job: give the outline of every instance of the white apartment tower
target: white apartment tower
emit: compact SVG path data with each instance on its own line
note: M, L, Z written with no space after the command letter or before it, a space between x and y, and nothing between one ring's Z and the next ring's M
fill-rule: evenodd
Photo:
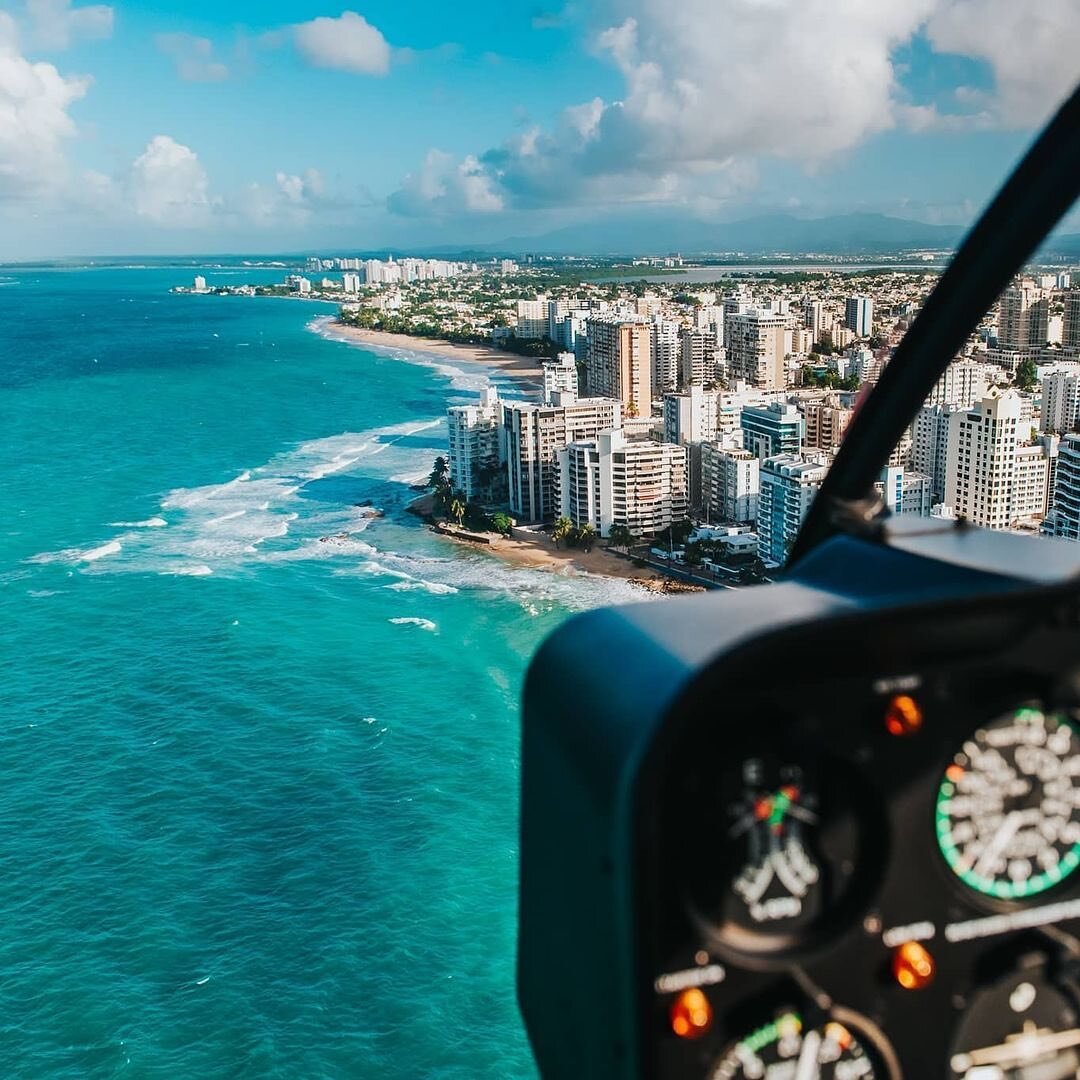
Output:
M926 405L956 405L966 408L982 398L993 381L991 366L967 360L955 360L949 364L926 400Z
M1066 433L1076 431L1080 420L1080 369L1074 372L1066 371L1051 372L1044 377L1041 384L1042 394L1042 430L1047 432Z
M584 398L568 404L539 405L522 402L502 403L502 444L505 454L511 511L522 521L546 521L555 518L558 505L556 487L557 453L571 442L596 438L600 432L620 428L622 415L620 401L601 398Z
M677 389L678 383L681 351L680 340L680 327L678 323L666 320L656 319L651 323L651 342L653 381L653 395L657 397Z
M728 313L726 320L727 364L729 379L742 379L765 390L783 390L786 385L785 358L790 351L791 335L788 316L759 311L741 313Z
M613 525L625 526L636 536L650 536L685 518L688 510L687 449L676 445L646 441L629 442L621 430L603 431L595 438L572 442L558 452L558 484L559 512L571 519L578 528L589 522L603 536L608 536Z
M683 392L665 395L663 407L665 441L681 445L711 441L717 438L718 404L721 391L705 389L699 385L693 385Z
M721 358L720 347L716 333L701 329L683 328L680 335L680 352L679 383L682 388L715 384L719 378Z
M543 399L545 404L567 404L577 399L578 385L576 356L571 352L560 352L555 361L546 361L543 365Z
M767 459L761 465L757 523L759 557L767 564L775 566L783 564L813 500L827 473L826 466L798 455L785 454Z
M1048 297L1032 280L1024 279L1008 287L1002 295L999 306L998 335L998 344L1008 349L1040 348L1047 343L1049 304Z
M479 403L475 405L454 406L447 409L447 418L449 449L449 478L454 489L464 491L467 500L474 498L484 484L487 471L497 469L500 463L500 404L496 387L489 387L481 390Z
M737 448L726 448L711 441L702 445L702 496L703 508L710 521L752 523L757 517L760 486L760 460L749 451Z
M1047 513L1050 470L1048 448L1041 443L1029 444L1023 439L1030 431L1030 425L1021 418L1021 399L1015 391L1002 392L993 387L970 411L962 410L952 415L949 424L944 501L961 517L978 526L994 529L1006 529L1041 518Z

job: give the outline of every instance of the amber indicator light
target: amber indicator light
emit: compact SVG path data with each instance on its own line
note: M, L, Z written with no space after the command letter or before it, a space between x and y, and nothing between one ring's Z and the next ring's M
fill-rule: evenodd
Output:
M913 735L921 729L923 722L923 714L920 707L913 697L906 695L895 695L890 698L885 714L885 726L890 735L900 737Z
M925 988L933 981L935 973L935 963L929 952L918 942L908 942L896 947L892 959L892 972L898 984L905 990L917 990Z
M705 1034L711 1026L713 1017L712 1009L704 993L699 988L691 988L680 993L672 1005L670 1015L672 1032L680 1038L695 1039Z

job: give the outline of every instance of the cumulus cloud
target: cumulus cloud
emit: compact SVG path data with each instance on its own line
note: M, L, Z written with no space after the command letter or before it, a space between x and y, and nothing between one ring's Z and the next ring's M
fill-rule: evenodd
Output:
M833 0L609 0L608 10L616 12L594 39L595 51L614 65L624 81L618 100L595 99L566 108L551 129L533 128L469 159L469 181L485 193L486 202L524 208L558 204L652 200L715 204L743 192L753 183L760 159L789 159L811 170L842 155L877 133L900 125L915 132L1032 125L1069 90L1077 75L1076 43L1080 38L1080 4L1075 0L1043 0L1033 7L1010 0L879 0L838 4ZM920 31L938 52L955 52L987 62L997 83L991 94L957 94L952 111L909 99L895 56ZM443 213L454 201L449 182L459 164L430 160L405 180L388 205L401 214Z
M229 73L226 65L215 58L213 44L209 39L181 32L157 34L154 43L159 50L174 61L178 76L185 81L200 82L212 82L226 79Z
M309 220L314 212L331 203L325 196L326 185L322 175L317 169L309 168L299 175L279 171L275 174L273 186L253 183L248 186L243 202L239 208L242 217L254 224L263 225L301 224Z
M82 39L103 39L111 36L114 23L114 12L112 7L100 4L74 7L71 0L26 0L26 10L31 24L33 41L45 49L67 49L74 41Z
M493 177L475 157L468 156L456 163L451 155L438 149L430 149L420 168L414 173L406 175L399 190L390 197L389 204L393 211L406 216L421 216L429 214L434 216L491 212L503 209L503 198L495 189Z
M210 198L208 177L195 151L166 135L157 135L152 138L144 150L132 164L128 181L132 204L137 215L167 227L199 227L209 223L215 204Z
M988 107L995 120L1003 126L1022 128L1043 121L1054 106L1073 88L1080 74L1080 4L1075 0L1041 0L1033 4L1019 4L1011 0L939 0L927 26L927 36L936 50L978 58L988 63L993 72L995 87Z
M66 180L68 173L63 146L76 132L76 126L68 111L70 106L85 95L90 85L89 78L64 76L50 63L29 61L16 49L14 25L0 18L0 197L23 197L57 190Z
M389 71L391 48L382 33L362 16L352 11L346 11L339 18L321 17L297 25L292 29L298 51L314 66L342 70L358 74L383 75Z

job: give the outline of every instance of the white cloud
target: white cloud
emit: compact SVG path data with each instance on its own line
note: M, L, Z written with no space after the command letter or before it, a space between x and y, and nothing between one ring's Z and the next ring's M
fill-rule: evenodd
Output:
M321 17L296 25L293 29L296 45L302 55L312 64L319 67L337 69L359 74L385 75L390 67L390 47L382 33L362 16L347 10L339 18Z
M173 59L178 76L185 81L200 82L222 81L228 77L229 72L227 66L214 57L214 45L209 39L185 33L178 32L157 34L154 40L158 50Z
M152 138L142 153L133 162L128 180L130 194L136 214L159 224L170 227L200 227L209 223L215 204L210 198L207 174L194 151L166 135L158 135Z
M475 157L469 156L456 163L451 155L438 149L430 149L418 170L404 178L398 191L391 196L390 209L407 216L413 216L492 212L502 210L504 205L502 196L496 191L492 177Z
M26 0L26 9L31 23L33 39L39 46L50 49L66 49L75 41L81 39L101 39L110 37L113 31L114 11L112 7L100 4L74 7L71 0Z
M0 20L0 197L38 196L59 189L66 181L68 173L63 144L76 133L76 126L68 111L70 106L85 95L90 85L88 77L65 77L50 63L29 61L16 50L13 24Z
M1018 3L1014 0L939 0L927 26L927 36L937 51L957 53L986 61L994 73L995 89L989 107L997 122L1007 127L1025 127L1044 121L1052 109L1071 91L1080 75L1080 4L1075 0L1039 0L1035 3Z

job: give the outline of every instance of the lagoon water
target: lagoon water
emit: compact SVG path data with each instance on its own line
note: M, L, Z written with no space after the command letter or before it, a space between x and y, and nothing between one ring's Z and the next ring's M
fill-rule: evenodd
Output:
M4 674L0 689L0 1076L13 1077L506 1078L534 1075L513 992L517 857L518 697L525 665L541 638L574 610L632 596L627 584L508 568L427 534L403 510L445 442L444 407L487 381L482 371L371 352L321 336L311 322L328 310L305 302L169 294L194 270L90 268L0 271L0 653ZM277 278L279 273L205 271L211 284Z

